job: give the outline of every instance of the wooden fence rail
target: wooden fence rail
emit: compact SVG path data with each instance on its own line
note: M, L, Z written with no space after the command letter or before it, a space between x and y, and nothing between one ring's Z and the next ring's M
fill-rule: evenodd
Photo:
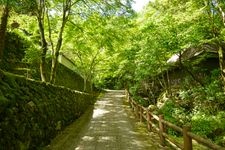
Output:
M137 117L139 118L140 122L146 121L148 130L151 131L155 130L159 134L161 145L165 146L167 140L169 144L170 144L184 150L193 150L192 140L194 140L210 149L217 150L225 150L225 148L222 147L213 143L209 140L196 135L195 134L191 132L191 127L189 126L183 126L182 128L175 125L165 120L164 121L163 115L158 115L160 116L155 115L146 108L140 105L131 98L128 91L126 89L126 93L127 99L128 100L130 104L132 109ZM180 143L175 140L175 139L170 137L166 132L168 127L174 130L183 134L183 143Z

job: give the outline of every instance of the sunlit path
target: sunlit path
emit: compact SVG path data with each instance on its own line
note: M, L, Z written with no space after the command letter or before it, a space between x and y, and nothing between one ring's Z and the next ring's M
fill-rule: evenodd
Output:
M129 106L125 104L124 91L114 91L108 90L104 96L98 100L94 106L94 111L90 110L80 119L76 122L70 126L60 135L56 138L48 148L48 149L71 150L148 150L169 149L161 147L158 141L158 135L150 134L145 132L145 128L138 124L133 117L132 113L130 111Z

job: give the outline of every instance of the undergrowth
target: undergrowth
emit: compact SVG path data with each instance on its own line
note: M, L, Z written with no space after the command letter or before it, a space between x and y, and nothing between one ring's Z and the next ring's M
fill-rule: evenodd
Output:
M191 124L192 128L191 131L196 134L201 136L213 140L217 144L222 145L220 146L225 146L225 103L224 98L225 100L225 95L222 87L222 83L220 79L218 70L211 71L211 76L206 78L204 86L190 86L190 81L183 85L183 88L177 90L177 97L173 97L168 99L160 109L160 113L164 114L164 118L168 121L182 127L183 125L187 124ZM175 136L181 136L180 134L172 130L168 130L169 133Z

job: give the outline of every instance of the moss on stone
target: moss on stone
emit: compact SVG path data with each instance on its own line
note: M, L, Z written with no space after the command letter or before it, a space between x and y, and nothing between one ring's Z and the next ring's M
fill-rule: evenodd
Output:
M0 142L1 148L6 149L36 149L49 143L52 137L53 138L61 128L62 129L80 116L87 109L89 105L93 104L93 99L94 99L91 95L48 84L40 82L28 80L24 78L3 73L1 76L0 93L0 137Z

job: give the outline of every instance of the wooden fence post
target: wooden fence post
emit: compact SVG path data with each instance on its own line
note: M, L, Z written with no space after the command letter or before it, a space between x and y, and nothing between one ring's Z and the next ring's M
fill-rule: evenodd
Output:
M125 91L126 98L129 102L129 97L128 92L126 89Z
M134 113L135 111L135 106L133 102L134 101L131 101L132 105L132 109Z
M129 93L128 94L128 102L131 106L132 101L131 103L131 99Z
M159 131L160 141L162 146L165 146L165 137L163 135L165 128L164 130L164 125L162 121L164 119L163 115L159 115Z
M139 110L140 122L144 121L143 120L143 110L141 106L139 106Z
M147 123L149 132L150 131L152 131L152 127L151 123L152 117L148 109L146 113L147 117L146 115L147 119Z
M131 100L130 95L127 89L127 99L130 105L131 105Z
M139 110L138 105L135 104L134 106L135 108L135 113L138 119L139 117Z
M184 146L184 150L192 150L193 149L192 146L192 139L189 135L188 137L187 131L188 133L191 129L191 127L186 125L187 126L183 126L183 134Z

